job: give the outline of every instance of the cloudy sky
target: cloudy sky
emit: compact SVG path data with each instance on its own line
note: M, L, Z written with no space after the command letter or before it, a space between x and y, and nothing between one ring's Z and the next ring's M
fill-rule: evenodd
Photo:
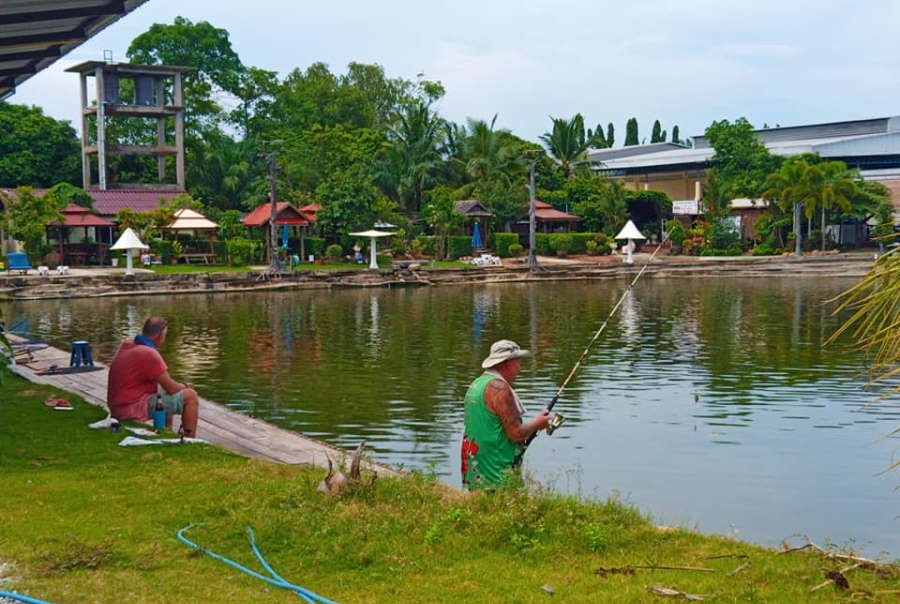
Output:
M567 117L580 111L588 124L615 122L618 146L624 140L625 120L638 117L641 137L648 137L653 120L660 119L665 129L679 123L682 136L700 134L713 119L746 117L757 126L814 123L900 114L900 38L895 29L900 20L900 2L893 0L739 0L732 2L705 0L556 0L423 2L419 0L312 2L289 0L151 0L22 86L9 101L37 105L56 118L76 121L78 106L77 77L62 70L78 61L102 59L103 49L112 49L116 60L123 60L130 40L156 22L171 22L178 14L194 21L206 20L230 32L232 43L244 63L281 73L321 60L340 73L350 61L382 64L389 75L413 79L419 73L444 83L448 93L439 106L442 116L455 121L499 115L498 124L532 140L549 128L549 115Z

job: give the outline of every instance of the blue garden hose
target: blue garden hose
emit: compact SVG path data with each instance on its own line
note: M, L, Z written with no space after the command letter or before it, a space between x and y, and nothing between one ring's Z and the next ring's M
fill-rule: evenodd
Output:
M216 553L187 539L183 534L188 530L203 523L187 525L177 532L177 538L185 544L229 565L249 575L264 581L274 586L293 591L301 598L310 604L318 602L322 604L337 604L337 603L304 588L290 583L281 577L266 561L255 544L255 535L251 528L247 526L252 551L265 570L273 576L268 577Z
M0 597L4 597L12 599L17 600L31 604L52 604L52 603L34 598L29 597L24 595L11 592L4 591L0 591Z

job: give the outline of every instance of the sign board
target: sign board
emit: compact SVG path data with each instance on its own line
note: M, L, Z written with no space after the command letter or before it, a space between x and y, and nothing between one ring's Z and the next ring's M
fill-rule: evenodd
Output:
M699 207L699 200L678 200L672 202L673 208L673 214L678 215L696 215L700 214Z

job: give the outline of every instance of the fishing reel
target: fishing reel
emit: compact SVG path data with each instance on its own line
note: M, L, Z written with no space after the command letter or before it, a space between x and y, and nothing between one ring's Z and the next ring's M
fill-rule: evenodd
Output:
M564 423L565 419L562 415L557 413L552 415L549 419L548 425L546 429L546 434L551 435Z

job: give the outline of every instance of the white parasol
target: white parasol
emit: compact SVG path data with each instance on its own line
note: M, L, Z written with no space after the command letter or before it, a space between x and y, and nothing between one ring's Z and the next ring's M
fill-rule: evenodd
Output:
M350 236L355 237L363 237L370 238L370 256L369 269L378 269L376 257L376 238L383 237L392 236L396 233L370 229L370 230L359 232L349 233Z
M134 275L132 253L135 250L144 250L150 248L140 241L140 240L131 228L127 228L118 239L110 248L112 250L125 250L126 254L126 275Z
M633 258L632 253L635 247L633 240L638 239L647 239L637 228L631 220L628 220L626 224L622 229L615 237L615 239L627 239L628 241L625 247L627 253L625 262L629 264L633 264Z

